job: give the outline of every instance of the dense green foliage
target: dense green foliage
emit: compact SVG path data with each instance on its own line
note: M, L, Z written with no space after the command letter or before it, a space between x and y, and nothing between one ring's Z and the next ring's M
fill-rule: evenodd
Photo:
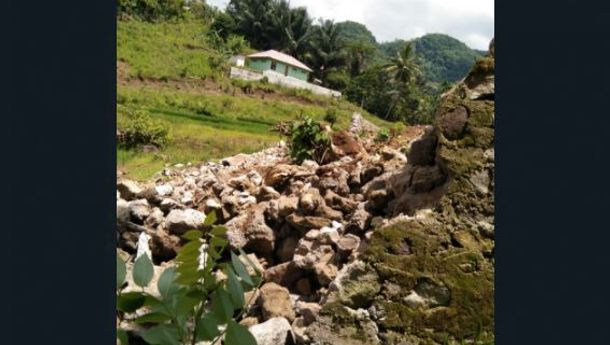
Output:
M331 139L329 134L321 123L309 117L304 118L288 123L279 123L278 128L281 134L289 138L288 144L292 158L296 164L300 164L307 159L313 160L320 164L327 162L331 148Z
M134 17L146 20L160 20L180 17L184 14L185 0L117 0L117 8L119 15L124 16Z
M186 242L179 251L176 260L177 265L165 268L158 280L157 287L160 296L155 296L143 291L149 286L154 274L154 268L146 248L138 248L139 254L134 258L132 274L133 281L143 292L132 291L124 293L126 273L125 262L117 253L117 315L121 319L128 315L137 316L134 321L145 328L138 334L147 344L155 345L194 344L201 341L210 341L214 343L225 335L224 345L256 345L256 341L246 328L237 323L252 301L245 301L244 293L258 288L262 281L261 274L242 250L240 259L234 252L230 253L230 261L223 260L223 255L228 243L225 227L214 225L216 218L213 212L206 217L204 224L206 231L192 230L185 233L182 237ZM128 344L128 332L120 328L117 333L122 345ZM249 273L241 257L250 266L253 273ZM226 278L222 279L215 273L220 270ZM137 245L147 247L145 242Z
M163 122L152 118L147 112L140 110L125 108L125 116L120 118L117 124L120 134L117 139L118 146L122 148L130 149L145 145L153 145L158 148L163 148L170 142L171 138L169 131L169 127Z
M463 43L447 35L441 34L428 34L412 40L419 65L421 66L423 78L428 82L437 83L441 83L445 81L455 82L466 76L473 64L476 58L481 56L480 52L474 50L470 48ZM384 56L389 57L395 56L398 51L407 43L403 40L397 40L380 44L380 50Z

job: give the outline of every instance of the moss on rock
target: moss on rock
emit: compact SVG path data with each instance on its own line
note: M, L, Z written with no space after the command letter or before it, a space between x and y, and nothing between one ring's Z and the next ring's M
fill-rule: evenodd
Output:
M421 338L434 339L435 335L448 333L457 338L464 338L474 336L482 331L493 332L493 268L478 251L449 246L450 241L440 222L434 226L424 226L416 221L404 221L379 230L373 235L366 256L378 271L381 279L399 284L401 288L400 294L391 300L380 298L374 303L385 312L385 318L379 323L382 327L396 332L416 335ZM409 306L404 299L422 279L432 279L448 288L450 292L450 299L447 305L430 308ZM413 254L407 255L396 253L402 243L408 243Z

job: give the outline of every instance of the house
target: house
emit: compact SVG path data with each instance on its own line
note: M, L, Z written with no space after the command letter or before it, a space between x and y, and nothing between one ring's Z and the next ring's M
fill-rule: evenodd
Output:
M271 70L281 74L287 77L292 77L307 82L312 71L310 68L295 58L289 55L273 50L270 50L252 54L247 56L247 66L251 69L262 72Z
M244 67L245 65L245 61L246 57L243 55L235 55L231 57L229 61L230 64L239 67Z

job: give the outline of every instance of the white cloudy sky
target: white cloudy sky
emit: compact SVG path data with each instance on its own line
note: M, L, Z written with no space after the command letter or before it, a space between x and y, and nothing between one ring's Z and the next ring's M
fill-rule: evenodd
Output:
M490 41L494 34L494 0L290 0L291 6L305 6L312 17L316 18L320 17L332 19L338 21L351 20L365 24L380 42L393 40L397 38L408 39L418 37L427 33L443 33L448 34L464 42L472 48L486 50ZM211 4L224 9L229 0L206 0Z

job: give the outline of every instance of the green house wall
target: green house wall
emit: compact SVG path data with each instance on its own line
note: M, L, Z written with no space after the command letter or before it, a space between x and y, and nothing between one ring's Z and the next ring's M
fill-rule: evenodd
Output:
M308 81L309 73L310 72L276 61L276 67L275 71L279 73L299 79L304 81ZM267 70L271 70L272 59L266 58L254 58L256 59L249 58L247 64L249 68L262 72Z

